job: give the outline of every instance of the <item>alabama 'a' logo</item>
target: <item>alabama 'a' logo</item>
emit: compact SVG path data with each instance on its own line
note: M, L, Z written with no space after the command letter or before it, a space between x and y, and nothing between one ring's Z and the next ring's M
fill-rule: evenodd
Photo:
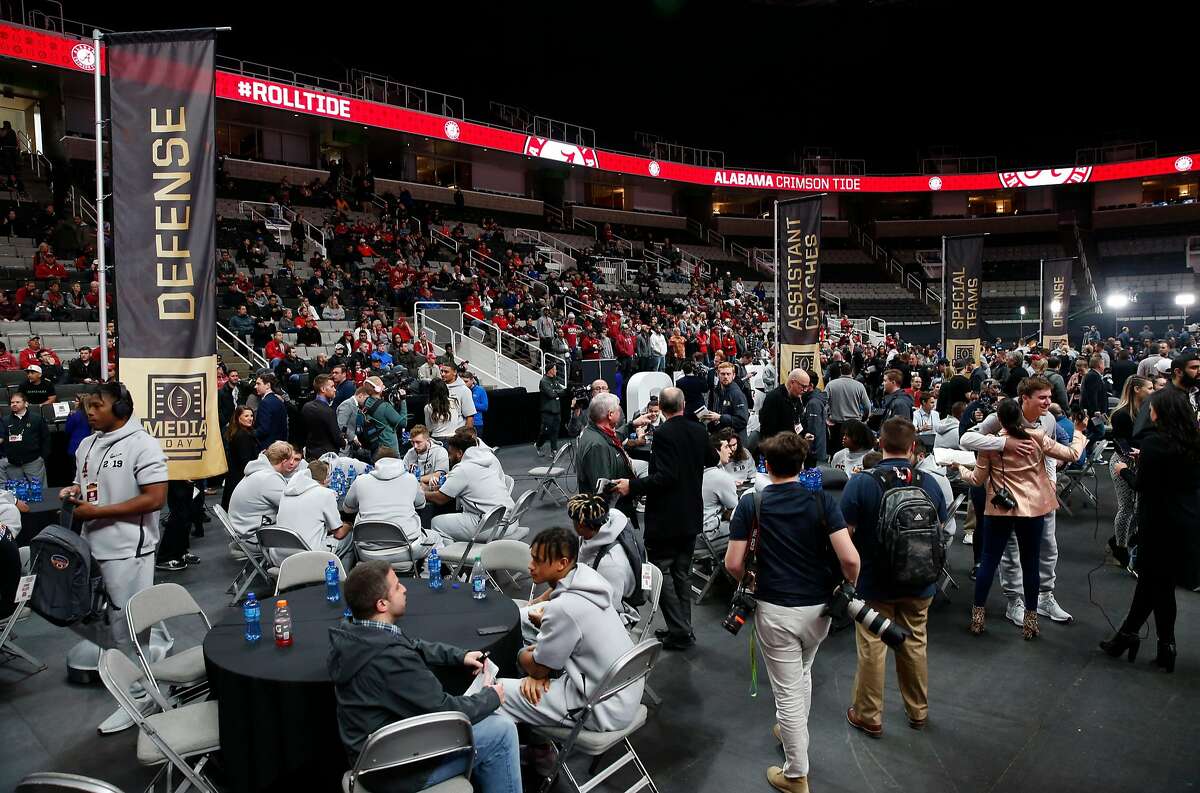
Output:
M599 167L597 153L594 148L577 145L534 136L530 136L525 139L524 154L565 163L593 168Z
M1089 166L1078 166L1069 168L1003 172L998 174L1001 186L1006 188L1046 186L1083 183L1090 180L1093 169Z

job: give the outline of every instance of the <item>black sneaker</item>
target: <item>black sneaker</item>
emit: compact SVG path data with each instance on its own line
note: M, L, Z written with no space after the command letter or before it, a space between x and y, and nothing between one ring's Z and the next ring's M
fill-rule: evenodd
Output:
M182 559L187 565L192 565L200 563L201 559L197 556L189 552L183 555Z
M187 562L180 559L157 563L154 567L158 570L169 572L176 572L184 570L188 567Z

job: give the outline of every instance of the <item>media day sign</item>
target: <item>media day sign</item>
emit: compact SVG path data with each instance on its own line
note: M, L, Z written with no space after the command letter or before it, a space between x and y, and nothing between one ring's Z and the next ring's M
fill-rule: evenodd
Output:
M714 187L790 193L915 193L1018 189L1136 179L1193 171L1200 153L1098 165L1009 171L997 173L893 176L833 176L713 168L669 162L572 144L478 123L363 100L313 88L292 85L216 70L216 98L493 149L517 155L626 175ZM107 69L103 50L98 56L90 41L0 22L0 56L82 72Z

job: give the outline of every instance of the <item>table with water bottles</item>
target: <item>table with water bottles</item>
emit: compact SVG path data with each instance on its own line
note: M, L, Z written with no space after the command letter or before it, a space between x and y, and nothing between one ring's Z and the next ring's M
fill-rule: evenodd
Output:
M340 790L340 776L349 766L338 736L334 692L326 667L329 651L328 629L345 619L345 600L328 601L326 584L317 584L262 598L260 606L261 640L247 641L243 607L227 608L205 638L203 649L213 694L219 702L222 761L231 790ZM426 580L401 578L407 590L406 614L397 623L407 636L490 652L504 675L516 675L515 656L521 645L518 608L509 597L490 589L485 600L473 599L468 581L455 588L448 580L441 591L431 590ZM291 646L280 647L274 639L275 610L277 600L285 599L291 619ZM448 691L459 693L470 684L471 675L464 667L433 669ZM478 629L502 626L503 632L480 636Z

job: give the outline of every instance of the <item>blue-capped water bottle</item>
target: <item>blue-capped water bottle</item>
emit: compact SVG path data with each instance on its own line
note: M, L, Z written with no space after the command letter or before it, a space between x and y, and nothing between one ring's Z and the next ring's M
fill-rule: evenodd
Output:
M27 501L31 503L39 503L43 501L43 485L41 479L31 479L28 490L28 497Z
M471 587L473 599L481 600L486 598L486 585L487 575L481 560L481 556L477 555L474 562L471 573Z
M758 459L757 469L758 473L767 474L764 455L760 455Z
M441 488L445 484L447 477L445 470L439 473L438 483L438 487Z
M411 437L410 433L407 429L403 429L401 437L402 445L409 445Z
M429 585L431 589L438 591L442 590L443 586L443 582L440 557L436 548L432 548L429 553L426 560L429 577Z
M325 571L326 593L326 598L328 602L335 603L339 602L341 598L340 589L340 576L336 561L330 560Z
M250 592L244 602L243 609L245 628L245 640L248 642L258 642L261 638L261 609L254 593Z

